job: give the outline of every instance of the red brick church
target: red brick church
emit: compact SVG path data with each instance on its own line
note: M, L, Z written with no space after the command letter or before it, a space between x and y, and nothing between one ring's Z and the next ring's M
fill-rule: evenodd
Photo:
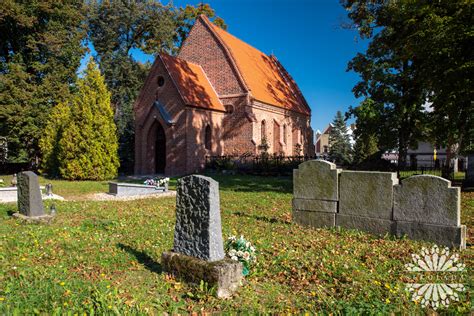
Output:
M200 16L197 20L176 58L162 53L157 57L134 105L135 119L135 174L152 174L181 175L197 172L203 169L206 155L225 155L260 154L259 146L265 138L269 146L268 152L289 155L314 153L310 123L311 111L300 90L290 75L273 55L268 56L213 24L204 16Z

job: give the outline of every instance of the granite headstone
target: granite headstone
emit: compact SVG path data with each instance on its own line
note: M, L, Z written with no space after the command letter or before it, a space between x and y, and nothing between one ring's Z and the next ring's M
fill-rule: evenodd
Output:
M222 231L220 213L219 190L218 182L208 177L196 175L191 175L178 180L177 189L176 212L176 221L174 237L174 247L173 251L179 253L194 257L208 261L216 261L221 260L225 257L223 246Z
M30 171L29 171L19 173L17 177L18 199L18 205L19 213L25 216L30 217L37 217L45 215L44 210L41 193L39 185L38 177L35 173Z
M215 286L217 297L226 298L231 296L241 284L243 268L242 263L226 258L224 253L220 212L218 182L205 176L191 175L178 180L177 187L176 210L176 221L174 237L174 247L172 251L162 253L161 263L164 270L193 283L199 283L202 279L211 286Z

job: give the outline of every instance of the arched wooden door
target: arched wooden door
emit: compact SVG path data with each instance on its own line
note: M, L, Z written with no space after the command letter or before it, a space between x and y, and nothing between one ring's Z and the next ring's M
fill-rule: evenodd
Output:
M166 165L166 139L165 132L163 128L159 122L156 122L156 131L155 154L155 173L159 173L164 174Z

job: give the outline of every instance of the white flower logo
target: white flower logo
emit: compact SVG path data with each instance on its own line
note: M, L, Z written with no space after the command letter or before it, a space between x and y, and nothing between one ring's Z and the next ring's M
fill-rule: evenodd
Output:
M431 249L423 248L420 254L412 254L413 263L404 264L408 271L413 272L460 272L465 269L465 265L459 262L459 254L450 255L448 247L441 250L435 244ZM450 302L459 300L458 292L466 291L464 285L455 283L451 284L437 283L432 283L418 284L406 284L406 289L412 293L412 300L420 303L422 307L426 307L430 306L435 310L441 306L448 307Z
M459 254L454 254L450 257L449 248L445 248L440 252L439 248L435 245L430 249L423 247L420 254L412 254L413 263L404 264L408 271L415 272L441 271L448 272L459 272L464 270L465 266L464 264L458 262L459 260Z

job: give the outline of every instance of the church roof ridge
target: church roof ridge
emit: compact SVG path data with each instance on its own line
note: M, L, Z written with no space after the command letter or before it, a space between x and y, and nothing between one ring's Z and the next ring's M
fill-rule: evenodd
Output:
M310 109L304 97L296 83L283 66L276 58L267 55L261 51L226 31L213 24L205 15L199 15L204 23L221 43L228 52L230 58L245 85L247 86L252 98L261 102L273 105L305 114L310 114Z

